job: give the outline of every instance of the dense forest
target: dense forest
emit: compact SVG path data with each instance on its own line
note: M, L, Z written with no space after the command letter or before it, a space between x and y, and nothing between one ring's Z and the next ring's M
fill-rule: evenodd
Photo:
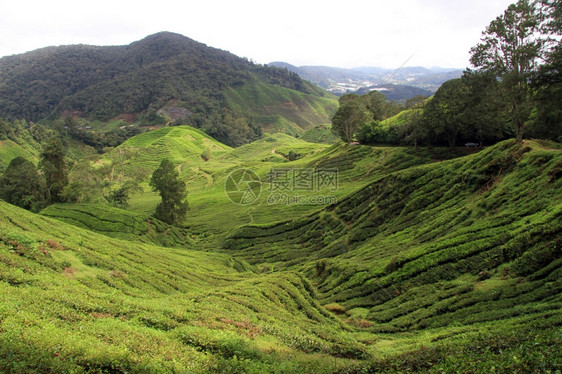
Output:
M45 48L23 54L0 59L0 113L7 120L25 119L29 121L37 121L48 117L52 119L70 115L95 120L107 121L122 114L132 114L145 125L163 125L168 121L156 113L171 101L183 110L182 123L205 129L207 133L231 145L240 145L260 137L260 124L253 119L251 113L241 113L228 105L223 91L228 88L239 88L250 82L257 82L295 91L308 95L314 100L328 94L286 69L258 65L225 51L211 48L178 34L162 32L126 46L103 47L80 45Z

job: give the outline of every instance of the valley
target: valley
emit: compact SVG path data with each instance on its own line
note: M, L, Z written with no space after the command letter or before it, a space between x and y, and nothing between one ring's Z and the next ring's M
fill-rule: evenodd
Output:
M450 69L435 67L429 69L421 67L398 67L394 69L375 67L360 67L348 69L324 66L296 66L283 62L273 62L267 65L286 69L319 86L336 95L342 95L348 93L365 93L374 90L384 93L389 100L404 101L418 95L431 96L445 81L461 77L463 69Z
M519 1L491 22L470 52L470 67L465 70L414 67L345 69L277 63L263 65L171 32L158 32L126 45L99 46L84 44L49 47L0 58L0 373L21 374L211 373L348 374L381 373L561 373L562 367L562 58L562 15L557 1ZM309 50L342 54L324 29ZM360 51L374 57L391 53L376 49L369 32ZM191 24L195 16L190 5L181 22ZM291 27L283 29L283 42L290 42ZM398 57L407 47L393 44ZM278 49L273 40L265 39L268 48Z
M36 215L2 202L0 245L1 302L0 369L9 372L193 372L383 372L502 371L525 372L534 368L555 369L559 362L560 328L562 193L562 152L555 143L506 141L480 151L455 154L441 148L412 148L310 143L282 134L273 134L233 150L193 128L184 126L164 128L135 136L100 159L127 153L123 168L126 175L138 169L154 169L163 157L173 159L188 186L190 206L184 228L171 227L149 216L160 198L146 188L132 195L128 210L94 204L54 204ZM338 199L330 205L268 204L271 169L339 169L337 189L329 192ZM264 184L258 200L248 205L233 204L225 193L225 181L232 171L241 168L252 169ZM291 162L281 155L295 151L302 156ZM209 149L207 162L199 155ZM321 191L299 193L323 195Z

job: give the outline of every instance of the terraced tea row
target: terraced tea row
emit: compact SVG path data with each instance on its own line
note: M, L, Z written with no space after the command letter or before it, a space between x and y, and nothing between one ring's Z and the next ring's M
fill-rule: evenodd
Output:
M170 249L110 238L24 211L4 203L0 203L4 215L0 219L3 229L0 235L0 281L1 297L0 312L1 370L18 371L25 367L27 372L42 371L124 371L153 370L175 371L189 369L198 372L206 372L224 366L237 366L237 359L252 359L257 370L271 371L282 360L289 371L321 371L329 356L360 358L367 354L364 345L350 342L346 328L315 300L313 288L303 276L292 272L257 277L250 266L227 255L205 253L181 249Z
M112 237L128 240L139 241L169 247L192 247L193 240L190 233L186 230L172 226L152 217L104 205L82 204L53 204L41 211L42 215L62 221L76 226Z
M537 143L520 144L506 142L469 157L406 169L380 178L334 205L300 219L260 226L252 225L240 228L224 242L224 249L262 267L302 269L317 288L319 300L324 303L339 303L342 308L371 322L373 331L397 331L445 326L454 321L463 325L504 319L519 324L526 319L541 318L547 324L560 324L560 315L555 312L561 305L562 200L561 155L559 151L542 149ZM516 316L527 315L518 323Z

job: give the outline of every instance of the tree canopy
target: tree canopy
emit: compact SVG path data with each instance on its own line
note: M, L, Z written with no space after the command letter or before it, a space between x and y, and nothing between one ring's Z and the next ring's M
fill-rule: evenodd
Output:
M348 142L352 141L358 127L364 124L368 119L368 114L366 106L363 103L358 95L352 94L342 96L339 100L340 106L332 120L332 131L339 136L340 136L343 141Z
M351 142L358 131L366 126L372 125L373 122L379 121L387 118L397 113L404 108L402 104L386 100L385 95L376 91L360 96L356 94L348 94L341 96L339 100L340 106L338 110L332 118L332 130L334 134L339 136L344 141Z
M50 202L61 202L64 200L63 195L63 190L68 184L68 178L65 160L65 150L59 138L53 137L45 144L41 152L39 166L44 175L47 189L47 200Z
M447 81L438 89L433 98L428 104L424 113L424 118L427 122L429 126L437 136L444 136L450 148L455 147L457 138L464 121L465 112L467 111L466 96L468 92L467 87L460 78Z
M511 5L484 30L481 41L471 49L471 62L475 69L467 69L461 78L446 81L428 101L419 98L407 104L404 111L389 119L379 121L382 102L370 94L358 97L350 96L350 103L363 103L373 118L353 128L359 111L340 101L340 110L334 118L333 130L344 138L350 138L343 130L355 134L360 142L370 144L389 144L416 145L420 143L439 145L447 144L452 147L462 140L468 143L490 144L509 137L514 137L519 140L526 136L562 141L562 2L558 0L520 0Z
M163 221L170 224L181 224L185 218L187 212L188 204L185 200L187 193L185 182L179 178L179 174L170 160L164 159L152 175L150 182L151 188L159 193L161 197L161 201L157 206L154 216Z
M537 71L541 59L544 55L544 49L546 37L540 33L540 18L535 5L528 0L519 0L517 3L510 5L504 13L491 22L484 32L480 43L471 49L471 64L478 69L495 74L501 81L500 92L517 140L522 139L527 122L533 107L531 99L532 92L529 83L533 73Z
M28 210L37 208L44 200L43 192L44 186L35 166L32 162L22 157L17 157L12 159L7 168L0 178L0 197L7 202Z

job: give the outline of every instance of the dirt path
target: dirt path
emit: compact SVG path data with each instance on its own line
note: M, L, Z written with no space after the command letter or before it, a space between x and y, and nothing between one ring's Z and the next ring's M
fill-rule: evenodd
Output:
M283 158L290 161L286 156L282 154L277 152L276 148L272 149L271 152L272 154Z
M204 176L207 180L207 187L209 187L213 186L214 182L214 181L211 174L205 171L200 169L201 168L198 168L194 169L196 172Z

